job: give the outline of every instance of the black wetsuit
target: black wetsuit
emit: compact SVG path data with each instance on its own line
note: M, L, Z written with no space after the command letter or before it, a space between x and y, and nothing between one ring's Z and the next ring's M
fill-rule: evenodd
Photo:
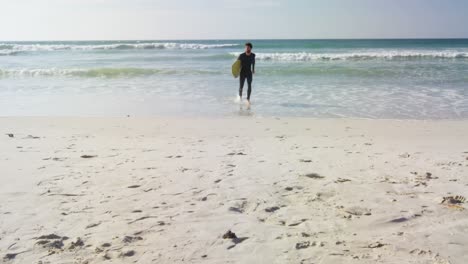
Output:
M248 87L247 96L247 100L250 100L251 91L252 87L252 71L255 71L255 55L256 54L252 53L249 55L245 54L247 53L243 53L239 55L238 60L240 60L242 65L240 76L239 96L242 97L242 93L245 81L247 78Z

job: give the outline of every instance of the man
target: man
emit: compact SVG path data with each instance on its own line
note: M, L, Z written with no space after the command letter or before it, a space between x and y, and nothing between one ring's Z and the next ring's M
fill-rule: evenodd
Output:
M245 44L245 52L239 55L238 60L240 60L242 66L240 76L239 98L242 99L242 94L245 81L247 79L248 86L247 97L247 102L249 106L250 104L250 98L252 87L252 77L254 73L255 75L255 54L251 52L253 47L253 45L249 42Z

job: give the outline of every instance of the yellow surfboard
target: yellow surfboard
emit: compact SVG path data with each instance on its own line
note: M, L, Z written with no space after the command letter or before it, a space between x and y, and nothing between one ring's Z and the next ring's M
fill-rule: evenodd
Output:
M241 70L242 67L241 62L240 60L236 60L232 66L232 74L234 77L235 78L239 77Z

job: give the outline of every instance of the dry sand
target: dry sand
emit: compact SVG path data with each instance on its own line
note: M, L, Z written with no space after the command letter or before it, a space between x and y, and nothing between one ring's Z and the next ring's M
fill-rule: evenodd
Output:
M468 214L462 198L447 199L442 203L444 196L468 195L468 121L423 121L267 118L200 119L66 118L0 118L0 261L8 263L380 263L468 263ZM222 239L227 230L234 232L237 238Z

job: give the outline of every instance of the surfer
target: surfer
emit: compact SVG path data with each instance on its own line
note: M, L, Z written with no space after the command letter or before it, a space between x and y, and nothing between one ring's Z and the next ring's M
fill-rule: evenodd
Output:
M253 47L252 43L249 42L245 44L245 52L239 55L238 60L241 61L241 66L242 64L240 75L240 77L239 98L242 99L242 94L245 81L246 79L248 84L247 97L247 102L250 106L250 99L252 87L252 77L254 73L255 75L255 54L251 52Z

